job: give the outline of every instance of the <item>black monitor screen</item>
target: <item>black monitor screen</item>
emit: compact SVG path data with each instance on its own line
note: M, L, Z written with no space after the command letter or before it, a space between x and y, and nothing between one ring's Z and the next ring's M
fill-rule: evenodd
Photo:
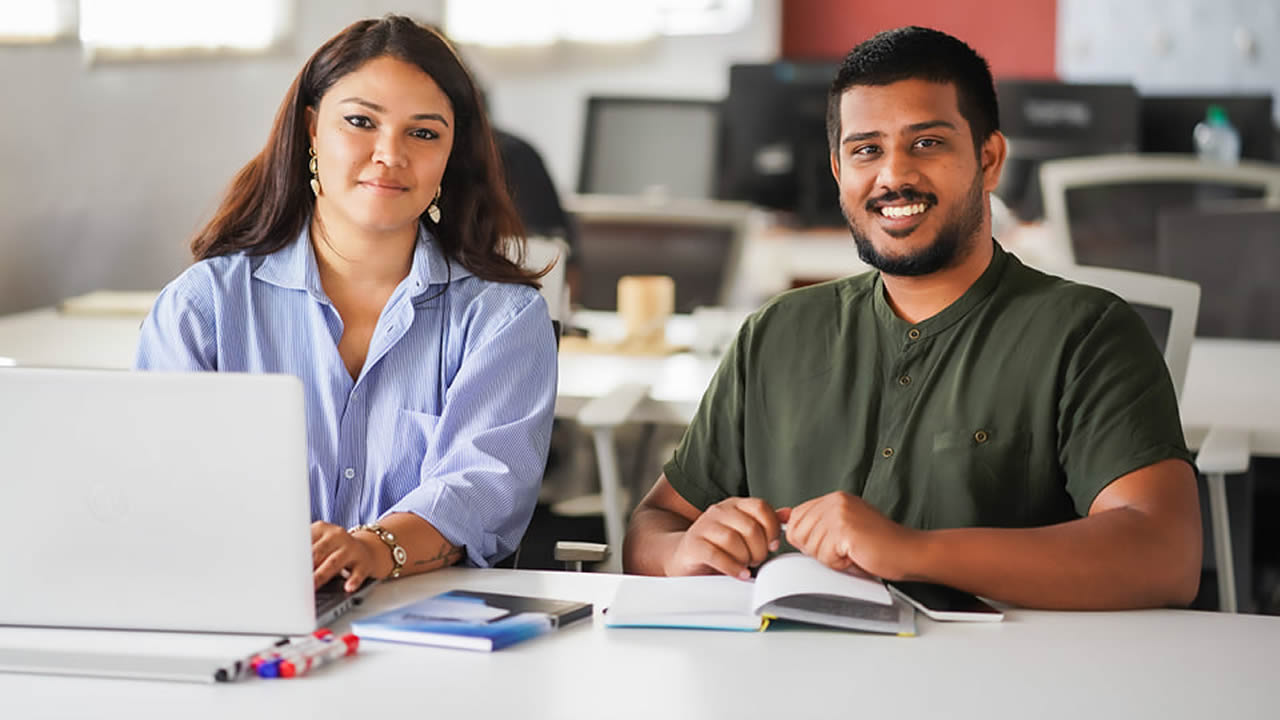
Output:
M996 194L1023 220L1032 221L1042 217L1043 209L1038 177L1040 163L1046 160L1074 156L1137 151L1139 141L1139 116L1137 91L1131 84L1073 84L1032 80L1003 79L997 82L1001 130L1009 141L1009 153Z
M1276 159L1275 126L1272 97L1268 95L1202 96L1150 96L1141 98L1141 151L1146 152L1179 153L1195 153L1193 131L1196 124L1204 120L1209 105L1216 104L1224 109L1229 120L1241 135L1241 157L1268 162Z
M715 197L720 138L720 103L716 101L658 98L597 97L589 97L579 180L579 193L656 194L670 197L707 199Z
M796 224L808 226L845 224L839 209L837 186L831 172L825 120L828 88L838 66L836 62L779 62L764 64L736 64L730 67L729 93L724 103L724 160L720 185L720 198L744 201L792 213Z

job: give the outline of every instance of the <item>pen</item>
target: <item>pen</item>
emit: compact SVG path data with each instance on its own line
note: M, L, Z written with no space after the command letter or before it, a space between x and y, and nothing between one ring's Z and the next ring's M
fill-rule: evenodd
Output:
M323 629L315 632L312 636L280 647L259 660L254 667L255 672L262 678L287 678L299 676L317 667L342 657L355 654L358 648L358 638L353 634L348 634L338 638L329 630Z
M246 658L233 661L228 665L217 669L214 674L215 682L231 682L247 676L256 669L254 661L282 646L287 645L291 640L287 637L281 637L269 647Z
M295 677L306 673L318 667L333 661L356 653L359 641L357 635L349 634L335 640L327 640L318 646L309 648L292 654L280 663L279 676L285 678Z

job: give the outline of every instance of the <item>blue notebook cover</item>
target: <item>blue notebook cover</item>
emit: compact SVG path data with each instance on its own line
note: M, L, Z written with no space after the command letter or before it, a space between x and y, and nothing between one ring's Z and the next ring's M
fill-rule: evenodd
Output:
M592 616L593 607L590 603L460 590L454 590L367 618L354 621L351 628L362 640L366 639L491 651L543 634L576 620Z

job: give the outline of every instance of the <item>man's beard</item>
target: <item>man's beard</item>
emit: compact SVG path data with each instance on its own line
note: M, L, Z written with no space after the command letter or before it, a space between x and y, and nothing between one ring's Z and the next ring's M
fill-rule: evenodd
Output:
M944 222L933 242L924 248L904 255L891 257L881 253L875 248L868 234L859 227L842 198L840 204L859 254L863 262L887 275L909 277L928 275L956 265L967 256L973 245L971 241L981 227L983 216L983 198L982 177L978 175L963 201ZM891 193L869 202L868 205L904 197L908 202L930 199L931 195L917 193L908 189L900 193Z

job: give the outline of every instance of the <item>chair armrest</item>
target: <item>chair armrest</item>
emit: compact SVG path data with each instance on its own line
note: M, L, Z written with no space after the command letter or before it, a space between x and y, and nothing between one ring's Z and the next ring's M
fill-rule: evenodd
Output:
M607 394L586 403L577 413L576 420L583 426L591 429L616 427L628 421L631 414L635 408L648 394L650 386L642 383L625 383L615 388Z
M589 542L571 541L557 541L554 547L554 557L557 561L565 563L566 570L581 572L584 568L583 563L604 563L610 556L609 546L605 544Z
M1195 460L1198 470L1203 474L1235 474L1248 472L1250 457L1250 439L1248 430L1212 426L1202 443Z

